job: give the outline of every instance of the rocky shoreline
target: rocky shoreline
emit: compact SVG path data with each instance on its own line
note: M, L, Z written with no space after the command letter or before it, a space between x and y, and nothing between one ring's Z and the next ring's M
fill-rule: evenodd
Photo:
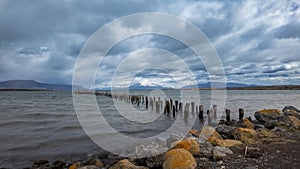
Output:
M76 162L55 161L50 164L47 160L34 161L33 166L25 169L100 169L104 168L115 169L136 169L159 168L171 169L175 168L180 169L208 168L218 168L222 169L229 168L245 168L249 169L262 168L299 168L300 162L299 163L300 151L299 145L300 141L300 110L288 105L283 110L273 109L262 110L255 112L255 121L250 118L245 118L239 121L232 120L231 122L221 121L216 127L206 126L200 130L190 130L184 138L175 134L168 139L167 142L170 148L167 152L153 157L137 159L126 159L122 157L112 156L100 156L91 159L75 161Z

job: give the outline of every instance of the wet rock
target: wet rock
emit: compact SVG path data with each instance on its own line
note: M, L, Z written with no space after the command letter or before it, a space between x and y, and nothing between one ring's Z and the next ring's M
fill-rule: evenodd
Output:
M245 118L243 120L242 126L243 124L243 127L251 129L254 129L254 125L249 119Z
M67 165L66 162L59 160L57 160L53 162L51 166L52 169L62 169L66 168Z
M100 169L100 168L94 165L88 165L83 167L77 168L80 169Z
M200 155L206 157L206 158L210 158L211 157L211 153L212 151L213 145L207 142L203 142L205 143L201 143L200 146L201 148Z
M159 155L147 158L146 161L146 163L147 167L152 168L162 168L162 167L164 160L164 155L162 154Z
M70 166L69 169L78 169L80 167L80 163L78 162L76 162Z
M223 139L221 135L217 132L216 132L214 128L210 126L205 126L207 127L202 128L199 138L200 140L210 142L208 143L212 143L216 140L221 140Z
M165 154L165 160L163 164L163 168L166 169L194 169L197 165L195 158L193 157L191 153L184 149L179 148L177 149L173 149L169 151Z
M299 110L296 108L292 106L287 106L281 111L283 111L285 116L294 116L298 118L299 120L300 118L300 110Z
M227 154L233 154L233 153L229 148L217 146L215 147L213 147L212 152L212 157L214 161L217 161L222 159L227 156L225 155Z
M37 160L39 161L34 161L33 165L35 166L48 165L49 165L49 161L47 160Z
M230 126L224 125L219 125L216 127L216 131L225 139L234 139L233 133L234 131L237 127Z
M196 130L190 130L188 133L197 138L199 137L200 133Z
M172 144L173 143L177 141L182 140L184 137L181 135L176 134L172 134L168 137L170 138L167 138L166 143L167 141L167 145L170 149Z
M278 122L278 121L282 120L283 116L283 112L281 110L277 109L263 109L265 110L260 110L256 112L255 113L254 115L256 119L260 122L264 124L266 123L271 124Z
M179 142L175 145L175 148L182 148L188 151L193 155L198 155L200 152L200 146L197 140L196 140L192 138L187 138Z
M93 165L99 167L99 168L103 167L104 164L103 163L100 159L91 159L87 161L86 164L89 165Z
M256 131L252 129L244 128L237 128L236 130L235 128L234 135L235 139L242 141L243 143L250 144L256 144L258 141L258 136Z
M238 145L242 145L243 143L241 141L237 140L226 139L224 140L216 140L215 145L223 147L230 147Z
M300 121L297 117L293 116L288 116L288 120L289 120L292 127L296 129L299 129L300 127Z
M147 167L141 166L136 166L130 162L126 159L124 159L120 161L113 166L108 169L148 169Z
M153 142L149 144L143 144L136 147L135 152L135 156L139 158L148 157L149 157L163 153L167 151L168 149L168 148L161 145L155 142Z

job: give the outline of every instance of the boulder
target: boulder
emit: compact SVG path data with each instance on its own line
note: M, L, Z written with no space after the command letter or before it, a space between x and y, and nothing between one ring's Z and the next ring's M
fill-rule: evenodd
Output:
M136 166L130 162L126 159L124 159L120 161L113 166L108 169L148 169L147 167L141 166Z
M215 141L215 145L223 147L230 147L238 145L242 145L243 143L241 141L237 140L226 139L224 140L217 140Z
M166 153L165 154L165 160L163 164L163 168L166 169L194 169L197 165L196 161L192 155L191 153L184 149L179 148L177 149L172 149Z
M243 127L251 129L254 129L254 125L249 119L245 118L243 120L242 126L243 124Z
M174 134L172 134L167 138L166 143L167 141L167 146L170 148L172 148L172 145L171 147L172 143L173 143L177 141L181 140L185 137L184 136L176 134L172 133Z
M59 160L57 160L53 162L51 166L52 169L62 169L66 168L67 165L66 162Z
M269 124L278 122L278 121L282 120L283 116L283 112L281 110L277 109L263 109L265 110L260 110L256 112L255 113L254 115L256 119L260 122L264 124L267 123Z
M203 128L202 129L199 136L200 140L206 141L212 144L214 141L220 139L218 140L222 140L223 139L221 135L217 132L214 130L216 129L210 126L207 126Z
M146 159L146 163L147 167L152 168L162 168L162 167L164 160L164 156L165 155L161 154L160 155L149 157Z
M252 129L244 128L237 128L236 130L235 128L234 135L235 139L239 140L244 143L249 144L256 144L258 140L258 136L256 131Z
M69 168L70 169L78 169L80 167L80 163L78 162L76 162L72 164Z
M288 116L288 120L290 121L292 127L296 129L299 129L300 127L300 121L297 117L293 116Z
M200 156L203 157L210 158L211 157L211 153L212 151L213 145L207 142L202 143L200 145L201 149Z
M229 148L217 146L215 147L213 147L212 152L212 157L214 161L220 160L224 158L225 156L226 158L226 154L233 154L233 153Z
M175 145L175 148L182 148L188 151L193 155L198 155L200 152L200 146L197 140L196 140L192 138L187 138L179 142Z
M94 165L86 165L86 166L78 168L79 169L100 169L100 168Z
M148 144L144 144L140 145L135 148L135 156L139 158L148 157L149 157L163 153L167 151L168 149L169 148L165 147L162 145L156 142L152 142Z
M88 165L92 165L96 166L100 168L103 167L103 162L99 159L91 159L87 161L86 164Z
M292 106L287 106L281 111L283 111L285 116L294 116L298 118L299 120L300 118L300 110L299 110L296 108Z
M222 124L223 125L219 125L216 127L216 131L225 139L234 139L233 133L234 131L237 127L229 126Z

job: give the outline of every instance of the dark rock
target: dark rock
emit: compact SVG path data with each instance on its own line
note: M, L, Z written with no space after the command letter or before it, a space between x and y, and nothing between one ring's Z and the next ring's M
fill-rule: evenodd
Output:
M275 109L263 109L265 110L260 110L256 112L255 113L254 115L257 120L263 124L267 123L270 124L274 124L282 120L283 118L283 112L281 110Z
M59 160L57 160L53 162L51 166L51 169L62 169L66 168L67 165L66 162Z
M299 120L300 118L300 110L299 110L296 108L292 106L287 106L281 111L283 111L285 116L294 116L298 118Z
M225 139L234 139L233 131L234 133L234 130L238 127L229 126L225 125L221 124L223 125L218 125L215 130Z
M47 160L37 160L39 161L34 161L33 165L37 166L44 165L49 165L49 161Z
M97 159L91 159L87 161L86 164L88 165L92 165L96 166L100 168L103 167L103 162L101 160Z
M162 168L164 160L164 155L162 154L159 155L147 158L146 161L146 166L150 168L155 168L159 169Z

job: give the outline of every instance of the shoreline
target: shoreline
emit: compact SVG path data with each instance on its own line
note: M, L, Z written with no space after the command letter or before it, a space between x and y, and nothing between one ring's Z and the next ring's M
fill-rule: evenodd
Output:
M255 113L255 120L245 118L241 120L220 121L215 128L207 126L201 129L187 131L187 135L183 138L177 139L171 138L171 149L165 153L151 157L138 159L127 158L118 156L108 153L96 154L92 156L82 157L76 160L65 159L65 160L58 159L50 162L44 159L34 161L32 167L26 167L26 169L49 169L53 168L60 169L92 169L109 168L114 169L121 165L129 167L144 169L149 168L169 168L165 166L175 165L174 161L170 160L166 154L172 151L183 151L190 154L192 159L194 159L194 163L187 163L183 160L184 166L195 166L189 168L246 168L250 169L255 168L297 168L300 163L298 158L300 155L300 149L299 145L300 141L300 111L294 107L288 106L282 110L274 109L260 110ZM198 141L204 136L208 136L205 142ZM173 156L178 156L181 152L176 152Z

